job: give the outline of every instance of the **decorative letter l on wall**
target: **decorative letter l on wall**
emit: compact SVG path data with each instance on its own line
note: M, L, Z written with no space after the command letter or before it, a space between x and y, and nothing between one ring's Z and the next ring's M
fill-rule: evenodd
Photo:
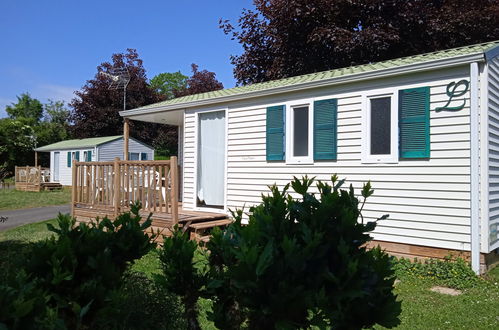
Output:
M448 84L446 89L446 93L449 98L447 102L444 106L435 108L435 112L446 111L458 111L463 109L465 105L466 101L464 98L462 104L458 106L452 106L454 107L449 106L453 99L464 95L469 89L469 81L463 79L457 82L452 82ZM458 90L462 85L463 87L462 89Z

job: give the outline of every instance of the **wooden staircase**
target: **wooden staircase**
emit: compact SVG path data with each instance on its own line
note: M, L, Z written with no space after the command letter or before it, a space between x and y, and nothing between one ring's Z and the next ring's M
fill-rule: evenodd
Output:
M42 182L41 185L41 190L51 191L56 190L60 190L64 187L59 183L53 182Z
M232 223L232 220L225 217L225 219L207 221L203 222L194 223L189 226L190 230L190 239L195 241L199 243L200 242L205 242L209 241L210 237L211 237L210 230L216 227L224 227Z

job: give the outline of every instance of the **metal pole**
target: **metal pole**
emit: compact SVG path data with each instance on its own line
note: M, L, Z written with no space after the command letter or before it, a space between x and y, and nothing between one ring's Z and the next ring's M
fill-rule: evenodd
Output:
M124 88L123 106L123 110L126 110L126 85Z

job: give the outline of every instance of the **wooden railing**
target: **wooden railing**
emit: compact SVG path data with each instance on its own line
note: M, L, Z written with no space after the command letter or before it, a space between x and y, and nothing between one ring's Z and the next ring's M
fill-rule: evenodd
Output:
M76 208L100 209L110 211L116 216L121 212L129 210L130 203L141 201L143 211L157 213L170 214L174 224L178 222L178 169L176 156L169 160L159 161L131 161L116 159L110 162L73 162L72 175L72 214Z
M41 183L45 182L49 182L50 176L48 168L43 168L40 166L15 166L15 179L16 189L21 190L39 190Z

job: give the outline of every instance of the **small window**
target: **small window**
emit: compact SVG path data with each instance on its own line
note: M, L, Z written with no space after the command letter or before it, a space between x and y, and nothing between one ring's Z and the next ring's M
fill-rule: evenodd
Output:
M286 136L287 140L286 145L287 150L286 153L286 162L290 164L302 164L306 163L313 164L313 159L312 155L313 146L312 125L313 121L310 103L307 102L306 104L288 105L286 116Z
M298 107L293 109L293 121L294 125L293 130L293 157L306 157L309 155L308 144L308 140L309 136L308 127L309 107Z
M139 153L133 152L129 152L129 160L139 160Z
M382 162L389 163L396 162L398 158L398 134L397 130L398 124L397 93L387 93L386 94L367 96L364 106L364 125L363 158L363 162L372 163Z
M391 129L390 131L391 121L390 115L391 111L391 97L382 97L380 98L376 98L370 99L370 106L371 110L370 115L370 155L389 155L391 152Z

